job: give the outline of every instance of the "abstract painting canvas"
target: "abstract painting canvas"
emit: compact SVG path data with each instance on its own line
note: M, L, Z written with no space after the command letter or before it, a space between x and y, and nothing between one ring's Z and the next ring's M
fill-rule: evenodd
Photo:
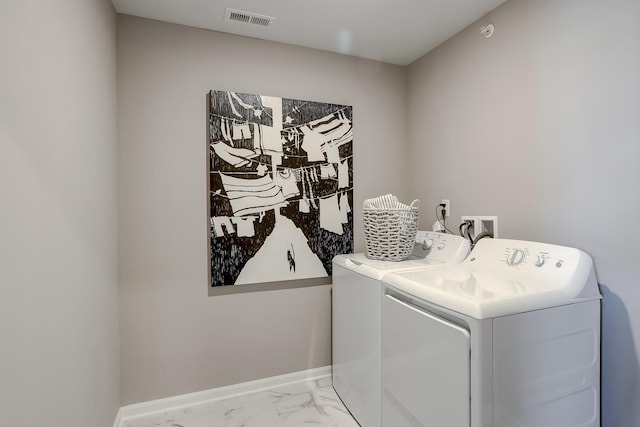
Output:
M334 255L353 252L353 122L351 106L224 91L210 91L208 98L209 190L210 250L210 290L218 287L265 284L321 283L316 279L331 277Z

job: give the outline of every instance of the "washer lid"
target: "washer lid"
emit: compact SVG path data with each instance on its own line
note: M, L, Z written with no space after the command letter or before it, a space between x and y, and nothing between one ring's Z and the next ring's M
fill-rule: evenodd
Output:
M363 275L379 280L390 271L404 271L408 270L430 268L447 264L462 262L469 252L469 242L461 237L449 234L425 231L418 231L415 247L412 256L407 260L396 262L370 259L363 253L339 255L333 258L334 263Z
M535 242L501 239L484 239L479 242L466 260L458 265L443 266L427 270L391 273L383 278L384 283L422 299L478 319L490 318L566 304L580 300L600 298L591 257L577 249Z

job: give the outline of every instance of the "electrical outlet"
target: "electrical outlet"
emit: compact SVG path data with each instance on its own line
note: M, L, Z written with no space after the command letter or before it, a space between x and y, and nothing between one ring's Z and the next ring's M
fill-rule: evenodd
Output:
M444 213L445 211L444 217L450 217L450 200L446 199L442 199L441 204L444 205Z

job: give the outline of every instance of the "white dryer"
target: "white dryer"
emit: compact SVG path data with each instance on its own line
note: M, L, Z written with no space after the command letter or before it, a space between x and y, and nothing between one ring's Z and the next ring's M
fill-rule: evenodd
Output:
M382 427L438 426L443 427L596 427L600 425L600 295L591 259L587 254L576 249L534 242L497 239L482 239L462 264L430 270L391 273L383 278L384 290L382 317Z
M397 262L373 260L367 258L365 254L349 254L336 256L333 261L332 320L332 350L333 364L332 368L333 386L345 405L362 427L380 427L381 423L381 307L383 291L381 280L385 275L391 272L425 269L462 262L469 252L469 244L467 240L455 235L432 232L419 231L413 256L409 260Z

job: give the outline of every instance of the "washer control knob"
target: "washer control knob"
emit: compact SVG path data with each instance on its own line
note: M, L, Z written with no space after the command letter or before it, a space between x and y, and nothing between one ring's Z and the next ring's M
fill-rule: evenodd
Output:
M525 254L523 250L517 249L515 249L507 259L507 264L510 266L517 266L521 264L524 260L525 258Z
M428 239L423 242L423 248L426 249L430 249L433 245L434 242L433 239Z
M536 267L540 267L544 265L545 261L545 260L544 256L540 255L538 255L536 260L534 263L534 264Z
M444 249L445 245L444 243L439 243L437 246L438 249Z

